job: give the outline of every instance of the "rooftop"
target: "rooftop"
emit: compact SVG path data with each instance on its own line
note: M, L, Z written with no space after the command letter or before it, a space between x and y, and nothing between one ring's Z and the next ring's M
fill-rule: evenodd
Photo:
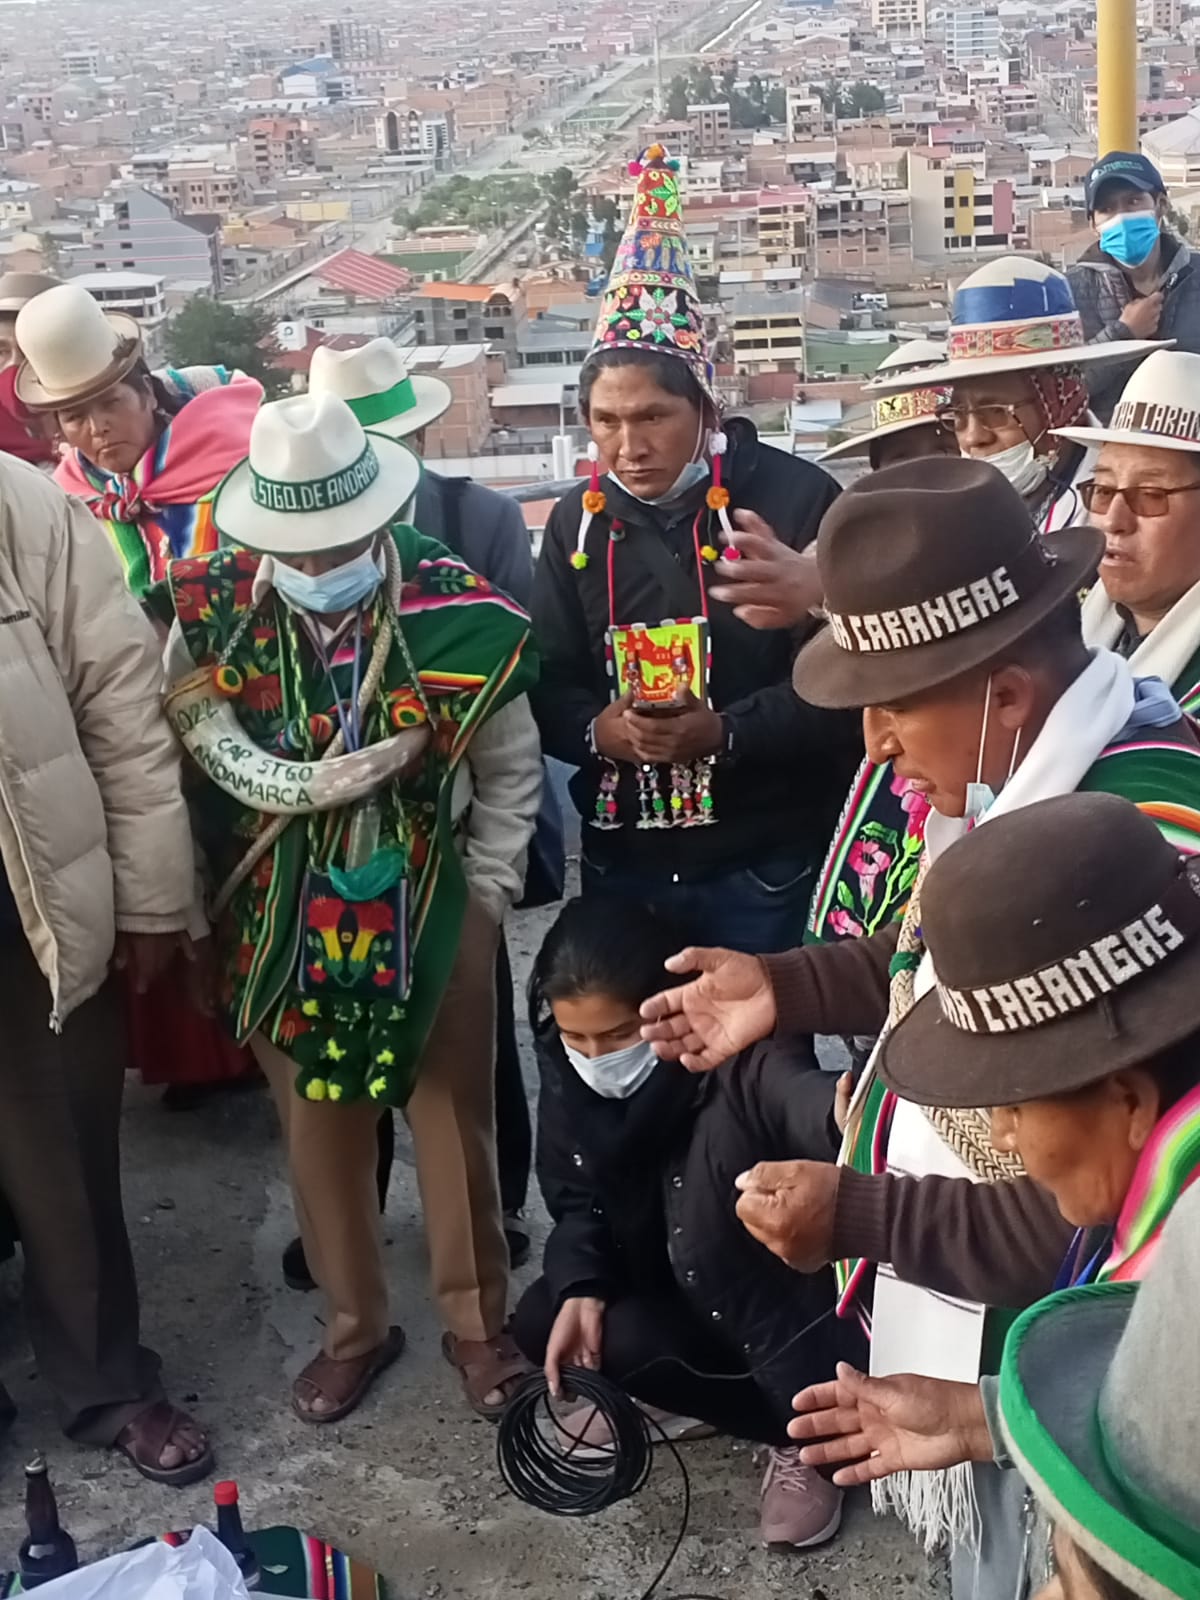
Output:
M325 285L349 293L378 300L391 299L408 292L412 285L412 274L405 269L393 266L377 257L347 247L331 257L313 271L312 276Z

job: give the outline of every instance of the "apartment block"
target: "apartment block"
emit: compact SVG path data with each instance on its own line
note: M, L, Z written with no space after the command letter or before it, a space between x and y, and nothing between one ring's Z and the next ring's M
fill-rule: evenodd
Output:
M988 179L984 155L915 148L909 152L909 177L914 255L920 260L940 261L949 257L1008 252L1014 248L1016 225L1013 183L1005 178Z
M927 16L927 0L871 0L871 23L876 34L888 38L907 38L923 36L926 30Z
M950 5L946 13L946 61L948 66L960 68L972 63L996 58L1000 55L1001 32L1000 18L995 10L988 10L981 6L966 6Z
M376 118L376 145L385 154L418 157L433 163L449 155L454 138L454 112L450 110L433 113L406 107L389 108Z
M803 268L808 258L808 223L810 195L806 188L798 186L785 190L763 190L759 197L758 214L758 254L769 267L785 266Z
M718 153L730 148L732 141L732 129L731 110L727 102L714 103L688 106L688 119L692 129L692 145L694 154Z
M1155 33L1177 34L1180 30L1183 18L1183 7L1182 0L1139 0L1138 13L1138 21L1141 26Z
M311 129L306 121L294 116L253 118L248 125L251 165L256 182L264 184L304 168L311 168L315 161Z
M793 87L786 90L786 115L789 139L793 142L820 141L829 137L834 133L835 119L832 113L826 109L820 97L810 94L807 89Z
M912 206L905 191L863 190L844 188L815 192L811 198L810 223L810 261L814 276L833 276L853 272L871 272L882 281L911 273L914 259Z
M100 226L81 258L92 271L138 272L162 279L166 293L217 290L221 285L220 231L212 218L203 223L182 219L165 200L138 186L124 191L106 207L110 217Z
M802 292L751 288L735 292L725 304L725 317L737 371L749 374L766 370L804 372L805 334Z
M417 345L442 346L457 344L487 344L501 349L513 366L517 365L518 335L527 320L523 293L516 283L498 285L425 281L412 302Z

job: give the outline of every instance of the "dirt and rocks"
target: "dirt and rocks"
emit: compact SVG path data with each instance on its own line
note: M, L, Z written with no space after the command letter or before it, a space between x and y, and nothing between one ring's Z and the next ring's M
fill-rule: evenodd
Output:
M679 1530L682 1501L678 1468L660 1451L649 1485L636 1499L593 1519L571 1522L547 1518L510 1498L496 1471L494 1430L465 1409L439 1347L440 1330L426 1294L424 1246L410 1152L401 1136L386 1223L394 1315L408 1329L409 1350L356 1416L335 1427L305 1427L287 1408L288 1384L319 1340L320 1299L284 1288L278 1260L294 1229L273 1113L265 1091L228 1094L192 1114L168 1114L155 1091L130 1086L125 1129L126 1207L142 1284L144 1337L162 1353L171 1394L211 1427L221 1474L239 1479L247 1524L295 1523L350 1550L382 1571L394 1600L560 1600L639 1600ZM837 1600L866 1595L941 1597L945 1581L898 1524L874 1518L865 1496L853 1497L839 1539L811 1555L768 1553L756 1543L758 1474L747 1447L719 1439L684 1447L693 1487L689 1531L661 1594ZM0 1273L0 1373L20 1407L19 1419L0 1446L0 1567L11 1565L21 1536L22 1462L37 1448L48 1452L64 1517L85 1558L98 1558L141 1536L209 1517L212 1489L204 1484L176 1494L141 1481L118 1457L75 1447L61 1437L20 1331L19 1274L12 1263ZM547 917L538 913L513 919L513 956L519 982Z

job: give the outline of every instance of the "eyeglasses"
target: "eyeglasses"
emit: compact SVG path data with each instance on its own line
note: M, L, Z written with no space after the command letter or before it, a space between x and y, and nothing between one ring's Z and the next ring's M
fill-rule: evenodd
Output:
M965 432L970 425L972 417L976 418L983 429L989 432L997 432L1012 424L1020 425L1019 412L1021 407L1016 404L987 404L972 406L960 403L947 403L938 407L935 414L938 422L946 431L956 434Z
M1134 516L1151 519L1166 516L1170 510L1171 499L1174 495L1200 490L1200 481L1169 489L1156 486L1136 486L1120 487L1098 483L1094 480L1088 480L1077 485L1080 497L1087 510L1102 515L1108 512L1117 496L1121 496Z

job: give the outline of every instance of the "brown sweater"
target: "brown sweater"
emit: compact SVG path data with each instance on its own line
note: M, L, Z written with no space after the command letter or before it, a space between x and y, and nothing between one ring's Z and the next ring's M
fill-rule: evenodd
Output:
M946 1294L993 1306L1024 1307L1050 1292L1074 1234L1049 1193L1028 1178L992 1184L929 1175L923 1178L862 1174L844 1167L839 1174L831 1255L890 1263L900 1279ZM764 958L776 995L779 1034L860 1035L878 1033L885 1023L888 1003L888 966L897 942L899 925L895 922L871 937L806 947Z

